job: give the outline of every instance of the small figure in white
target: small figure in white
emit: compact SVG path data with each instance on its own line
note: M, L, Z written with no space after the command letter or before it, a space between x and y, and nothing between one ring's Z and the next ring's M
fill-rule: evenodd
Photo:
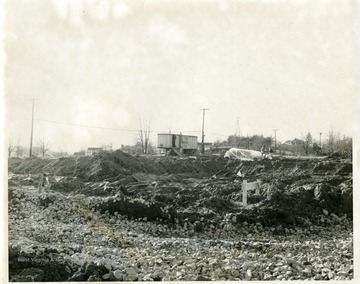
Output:
M42 192L42 189L44 185L44 175L45 174L41 173L39 179L39 192Z
M39 188L39 192L40 192L44 189L46 190L50 189L51 185L49 181L48 175L47 173L44 173L40 174Z
M265 145L263 145L260 150L261 154L261 157L264 158L265 158L266 154L265 153Z

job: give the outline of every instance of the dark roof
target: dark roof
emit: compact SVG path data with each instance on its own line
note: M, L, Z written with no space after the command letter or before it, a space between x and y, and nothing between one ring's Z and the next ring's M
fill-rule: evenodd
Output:
M160 135L173 135L180 136L180 134L170 133L158 133L158 137ZM199 136L189 135L181 134L181 136L184 136L197 138Z
M88 147L88 151L91 150L103 150L103 148L101 147Z
M296 138L292 139L294 140L288 140L281 144L291 145L293 146L296 145L301 145L305 142L303 140Z

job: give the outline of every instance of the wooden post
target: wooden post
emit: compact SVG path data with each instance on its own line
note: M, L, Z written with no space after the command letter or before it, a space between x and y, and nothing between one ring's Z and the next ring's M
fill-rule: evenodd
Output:
M243 205L246 206L247 206L247 180L244 180L242 184L243 196Z
M42 189L43 179L43 175L41 172L40 177L39 186L39 190L41 193Z
M260 195L261 180L258 179L257 182L258 186L256 188L256 193L254 194L259 195Z

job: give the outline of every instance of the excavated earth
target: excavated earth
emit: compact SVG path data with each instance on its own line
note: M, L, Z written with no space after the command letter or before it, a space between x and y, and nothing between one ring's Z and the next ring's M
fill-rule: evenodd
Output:
M276 157L252 161L229 161L220 157L135 157L116 150L87 157L72 157L56 159L9 159L8 198L9 222L9 281L141 281L204 280L349 280L353 278L353 207L352 162L339 156L315 158ZM248 206L243 206L241 184L244 179L248 182L261 181L260 195L249 191ZM49 183L44 189L39 190L39 175L47 173Z

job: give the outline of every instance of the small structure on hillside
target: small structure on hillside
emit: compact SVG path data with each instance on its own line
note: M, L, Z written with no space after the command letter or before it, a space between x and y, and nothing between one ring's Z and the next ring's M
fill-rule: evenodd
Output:
M181 156L182 154L186 154L190 155L195 153L197 149L197 136L184 135L180 134L158 134L157 144L157 148L164 149L168 155L168 153L170 153Z
M85 150L80 150L82 151L74 152L73 155L76 156L85 156L86 154Z
M304 143L304 141L297 138L296 138L292 140L288 140L283 143L283 144L291 146L302 146Z
M277 147L280 153L280 154L293 155L299 155L303 154L304 150L305 141L296 138L292 140L288 140L283 143L279 143L278 147Z

